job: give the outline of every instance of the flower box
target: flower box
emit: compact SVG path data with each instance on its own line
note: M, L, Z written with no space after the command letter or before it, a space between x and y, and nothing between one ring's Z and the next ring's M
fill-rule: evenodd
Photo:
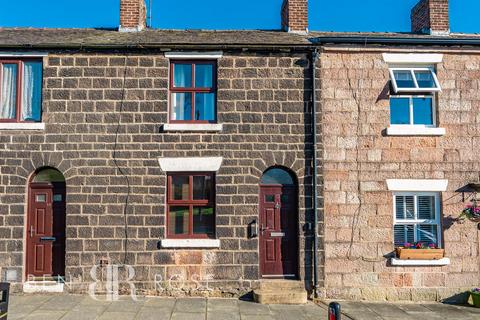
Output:
M396 248L397 258L404 260L438 260L444 258L444 249L420 249L400 248Z

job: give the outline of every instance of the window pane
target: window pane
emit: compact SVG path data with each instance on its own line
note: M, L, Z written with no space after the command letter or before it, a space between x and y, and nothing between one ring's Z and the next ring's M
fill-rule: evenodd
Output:
M391 97L390 100L390 108L391 124L410 124L409 109L410 98L405 98Z
M215 120L215 93L195 93L195 120Z
M189 176L173 176L171 177L172 183L172 187L171 194L172 200L188 200L189 198Z
M175 63L174 66L174 87L184 87L191 88L192 86L192 65L190 64L179 64Z
M432 104L432 97L425 97L421 98L416 96L413 100L413 112L414 124L433 125Z
M42 82L42 63L38 62L24 62L24 70L22 92L22 120L29 121L40 121L41 115Z
M433 244L438 245L437 232L437 225L418 225L417 228L417 241L420 242L427 244Z
M210 88L212 87L213 79L213 66L210 64L197 64L195 67L195 87L200 88Z
M414 226L412 225L395 225L394 228L394 242L395 246L404 246L406 242L410 243L414 243L415 242L414 235Z
M172 111L171 120L192 120L191 114L192 112L192 93L172 93Z
M412 196L396 196L395 198L396 218L399 219L409 219L411 220L415 218L414 213L414 197Z
M16 110L17 88L17 76L18 72L16 64L3 64L2 73L1 85L0 98L0 119L16 119Z
M405 215L405 207L404 196L396 196L395 199L395 210L396 210L395 214L397 219L404 219Z
M193 179L193 199L196 200L208 200L211 198L212 182L212 177L210 176L194 176Z
M185 206L171 206L169 212L168 230L168 234L175 235L188 234L189 224L189 207Z
M271 168L266 171L263 175L261 179L261 183L264 184L274 184L289 185L293 185L294 181L291 175L285 170L281 168Z
M36 202L46 202L46 194L37 194L36 197Z
M394 71L393 71L396 82L398 88L415 88L415 84L411 73L409 70L402 71L398 70Z
M214 216L214 211L213 207L193 207L193 234L207 234L212 237L214 236L214 227L215 223Z
M436 85L431 71L415 71L415 76L419 87L422 88L436 88Z
M435 219L435 197L433 196L418 196L418 219L422 219L431 220Z

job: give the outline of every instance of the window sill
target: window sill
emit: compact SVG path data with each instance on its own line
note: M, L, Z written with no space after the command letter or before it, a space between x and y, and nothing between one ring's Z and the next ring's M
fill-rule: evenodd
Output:
M405 126L399 125L397 126L391 126L386 129L386 135L391 136L442 136L446 134L445 128L429 127L407 125Z
M392 266L443 266L450 265L450 259L448 258L444 258L437 260L405 260L393 258L391 258L390 261Z
M0 122L0 130L44 130L45 128L45 123L35 122L29 123L25 123L5 122Z
M220 248L220 239L163 239L159 241L162 248Z
M197 123L199 124L191 123L165 123L167 124L163 124L163 131L167 132L172 131L183 131L198 132L202 131L211 132L219 132L223 130L223 124Z

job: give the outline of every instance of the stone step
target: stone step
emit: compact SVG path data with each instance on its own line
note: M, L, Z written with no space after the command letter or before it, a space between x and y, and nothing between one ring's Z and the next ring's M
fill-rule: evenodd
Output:
M307 303L307 293L305 289L301 290L296 289L290 290L281 290L283 291L275 290L266 290L258 289L253 292L254 301L261 304L303 304Z
M305 286L303 281L291 280L285 280L281 279L283 280L264 280L260 281L260 285L259 289L268 291L271 290L275 291L290 290L296 290L305 291Z
M26 293L39 293L43 292L48 293L59 293L63 292L64 287L64 283L59 283L55 281L51 280L46 280L48 281L26 281L23 285L23 292Z

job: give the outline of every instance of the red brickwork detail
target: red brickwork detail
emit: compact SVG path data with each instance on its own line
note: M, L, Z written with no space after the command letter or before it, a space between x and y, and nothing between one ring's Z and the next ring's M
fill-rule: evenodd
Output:
M145 4L144 0L120 0L120 24L122 28L133 28L144 29L146 25L146 13Z
M422 0L411 10L411 18L412 32L425 32L426 29L432 33L439 32L449 32L450 28L449 23L449 4L448 0Z
M308 30L308 0L284 0L282 7L281 13L282 21L282 29L287 31L298 32L304 32Z

